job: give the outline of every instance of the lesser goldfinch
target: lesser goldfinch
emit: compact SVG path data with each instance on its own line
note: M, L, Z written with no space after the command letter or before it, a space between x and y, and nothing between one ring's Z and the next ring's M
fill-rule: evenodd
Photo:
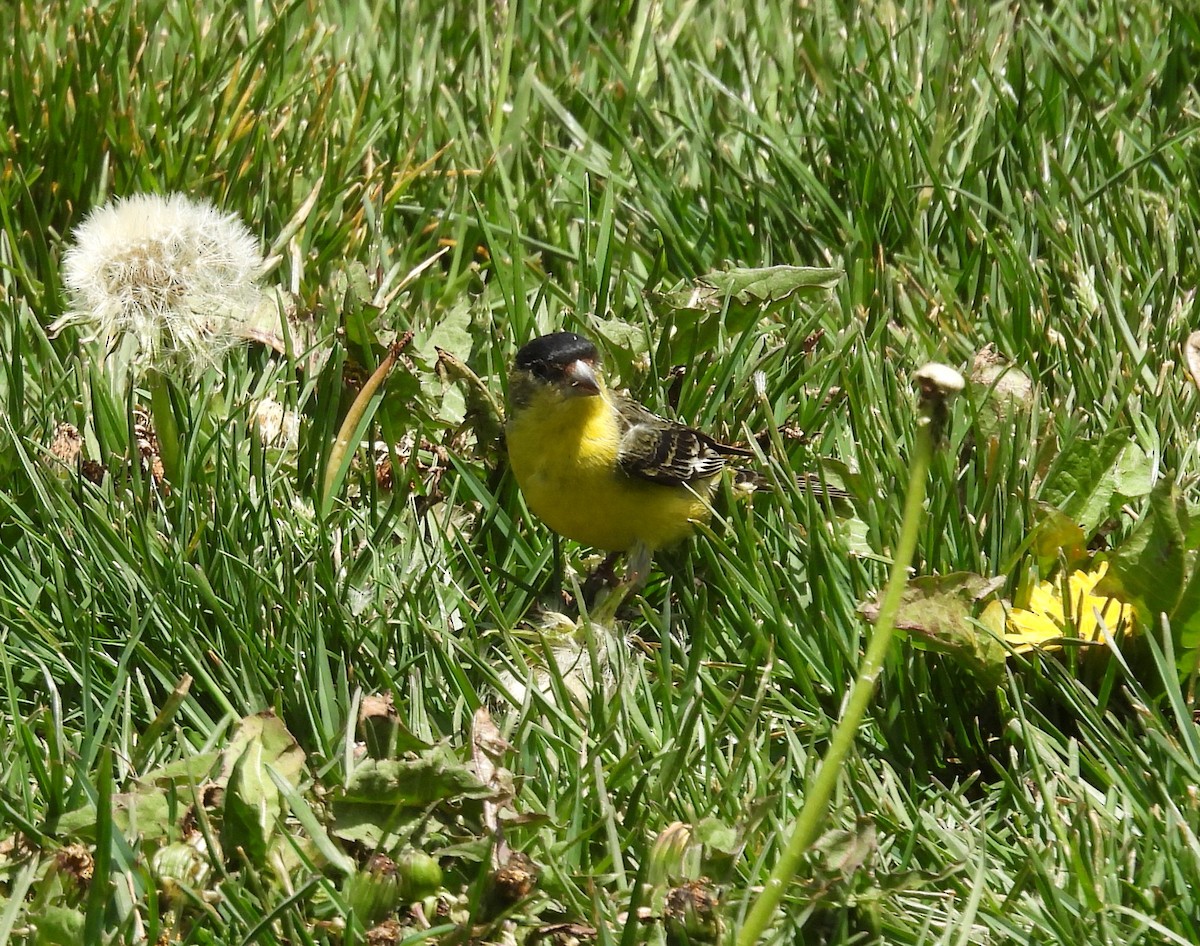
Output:
M575 333L559 332L534 339L518 351L509 383L506 435L511 467L529 508L554 531L570 539L607 551L633 551L646 556L691 534L693 522L709 517L709 498L729 455L752 456L749 451L725 445L697 430L658 416L638 403L609 391L598 372L599 354L593 342Z

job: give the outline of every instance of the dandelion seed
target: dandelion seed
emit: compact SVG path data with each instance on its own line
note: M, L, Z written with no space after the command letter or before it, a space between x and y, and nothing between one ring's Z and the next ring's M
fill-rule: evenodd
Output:
M555 678L560 678L568 696L586 710L596 690L607 693L615 684L615 668L626 645L623 635L615 629L595 623L590 624L577 622L558 612L546 612L540 632L540 646L530 653L531 658L540 651L522 677L504 669L499 675L502 691L510 696L515 706L522 704L531 688L552 704L557 702ZM595 665L584 635L590 632L595 651ZM543 662L547 656L555 664L554 671Z
M256 406L253 423L263 443L267 446L274 446L286 449L294 449L298 443L300 419L296 412L287 410L281 403L273 398L267 397Z
M134 195L96 209L75 231L75 241L65 255L63 269L70 305L66 314L52 328L78 323L107 348L130 336L137 343L139 360L156 368L174 364L200 370L217 362L223 354L244 340L244 329L259 308L270 303L257 281L264 264L258 241L234 214L223 214L206 201L194 201L179 193L167 196Z

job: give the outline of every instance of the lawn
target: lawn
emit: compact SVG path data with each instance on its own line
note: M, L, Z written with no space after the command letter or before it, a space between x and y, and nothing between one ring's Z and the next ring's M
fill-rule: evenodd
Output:
M0 943L453 943L1194 944L1200 941L1200 729L1194 721L1200 645L1199 341L1192 340L1200 251L1200 16L1188 2L924 3L919 0L581 3L7 0L0 22L0 617ZM698 536L656 555L650 580L611 617L590 618L586 582L600 555L552 535L526 508L505 460L501 420L511 358L532 337L561 328L596 340L608 380L659 412L754 451L755 491L724 481ZM825 808L814 787L874 633L888 631L879 606L896 559L908 581L885 663ZM124 322L102 314L138 234L170 217L164 323ZM945 414L926 476L917 370L930 361L954 366L968 381ZM817 835L777 888L769 883L807 800ZM222 316L192 324L178 315L198 272ZM905 498L924 488L910 569L903 568ZM783 895L766 931L747 919L765 887Z

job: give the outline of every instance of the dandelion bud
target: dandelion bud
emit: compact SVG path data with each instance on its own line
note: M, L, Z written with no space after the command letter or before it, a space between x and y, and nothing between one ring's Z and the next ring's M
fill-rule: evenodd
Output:
M396 870L400 881L402 898L407 902L421 900L435 893L441 888L443 880L443 872L437 860L419 849L410 847L403 850L396 856Z
M513 851L509 854L506 862L497 868L491 876L490 905L498 913L508 909L528 897L536 884L540 873L538 866L525 853Z
M914 375L920 390L922 411L932 425L933 443L937 445L948 417L948 404L965 386L964 378L958 371L949 366L931 361L920 368Z
M346 879L343 891L349 909L365 927L372 927L397 908L403 901L401 890L402 885L396 863L384 855L377 854L372 856L366 865Z
M211 873L211 864L206 854L206 847L202 835L197 834L192 842L179 841L168 844L156 851L151 862L152 871L156 878L161 892L168 900L178 903L186 899L185 888L200 888Z
M680 822L674 822L666 827L657 837L652 846L649 858L648 882L655 885L665 884L686 875L685 860L692 845L692 829L690 825Z
M666 939L669 944L713 944L719 942L721 927L718 897L711 885L703 879L673 889L668 893L663 916Z

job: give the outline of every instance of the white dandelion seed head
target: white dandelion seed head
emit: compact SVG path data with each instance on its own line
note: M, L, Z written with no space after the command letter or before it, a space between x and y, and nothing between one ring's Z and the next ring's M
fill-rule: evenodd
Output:
M224 353L244 340L240 331L268 299L257 283L264 264L259 243L235 214L224 214L207 201L195 201L181 194L128 196L93 211L74 233L75 241L64 256L63 273L71 307L57 325L80 324L107 347L126 335L136 340L140 359L160 368L172 363L201 369L217 362Z
M923 389L928 388L942 397L955 395L963 390L965 386L965 381L962 375L955 369L945 364L931 362L924 365L915 372L915 378Z
M279 447L283 449L293 449L298 445L300 420L298 413L286 409L282 403L268 396L258 403L254 411L253 423L264 445Z
M595 694L608 699L616 690L618 673L625 660L628 643L623 633L615 626L576 621L559 612L545 612L537 633L538 643L529 654L530 662L516 672L505 668L498 673L502 692L515 705L523 704L530 690L534 690L550 703L559 703L556 678L560 678L567 695L579 708L586 710ZM547 660L553 662L555 669L551 670ZM586 636L592 637L589 646Z

